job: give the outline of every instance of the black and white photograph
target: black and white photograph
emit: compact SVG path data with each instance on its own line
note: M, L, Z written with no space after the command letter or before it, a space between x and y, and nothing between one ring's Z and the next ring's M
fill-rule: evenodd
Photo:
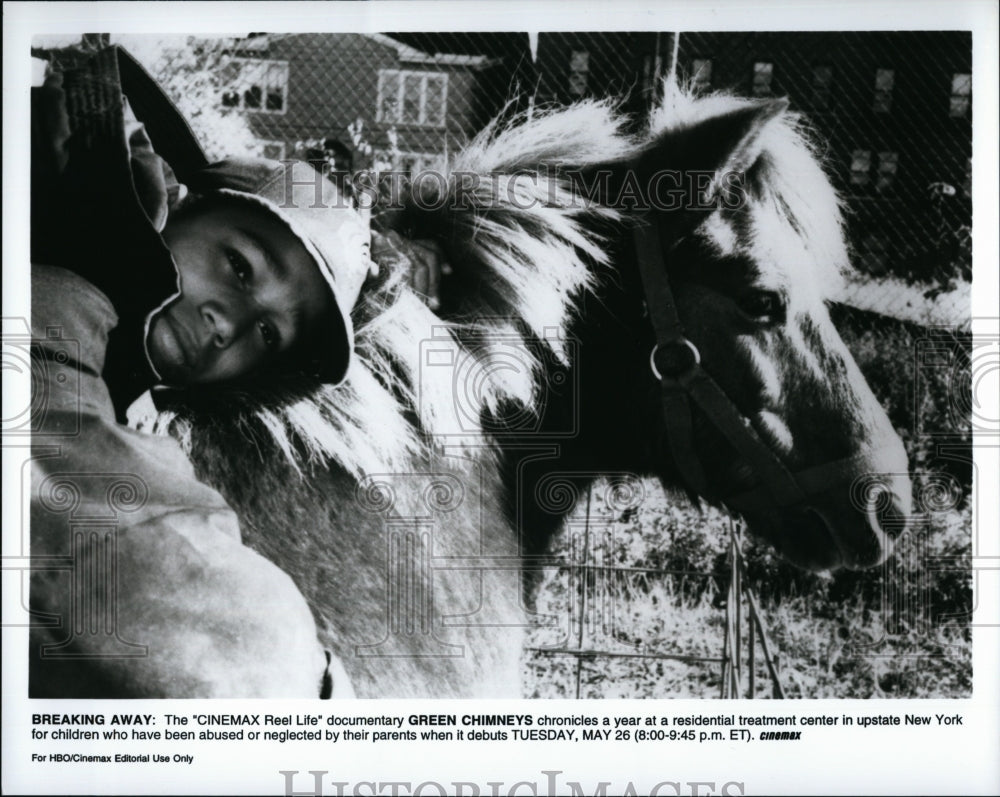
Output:
M685 3L625 5L626 12L447 1L400 3L184 4L5 4L3 416L4 500L4 771L4 793L538 794L995 793L998 729L998 405L996 4L912 3L913 19L888 2L852 17L776 4L717 4L731 22ZM854 768L804 760L854 755Z

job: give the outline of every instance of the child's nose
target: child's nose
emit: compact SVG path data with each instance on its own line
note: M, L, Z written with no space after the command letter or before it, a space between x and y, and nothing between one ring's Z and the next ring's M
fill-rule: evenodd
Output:
M253 324L252 309L246 303L238 300L231 300L226 302L219 301L207 303L202 307L202 314L208 326L212 345L221 348L226 348L241 336L245 330Z

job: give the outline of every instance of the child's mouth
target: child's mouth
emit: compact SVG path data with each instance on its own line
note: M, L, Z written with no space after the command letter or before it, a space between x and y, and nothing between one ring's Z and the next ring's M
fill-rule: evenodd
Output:
M169 311L160 315L153 324L149 334L150 340L150 353L156 368L163 377L175 379L183 374L187 374L192 370L193 354L183 328L172 317Z

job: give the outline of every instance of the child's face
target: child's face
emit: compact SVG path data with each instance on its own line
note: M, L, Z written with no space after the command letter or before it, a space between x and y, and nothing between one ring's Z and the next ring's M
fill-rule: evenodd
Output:
M168 223L162 235L174 258L180 277L181 295L153 318L145 344L152 364L167 384L177 386L234 379L269 365L317 334L327 313L333 310L333 298L320 272L301 242L282 222L264 208L235 200L194 208Z

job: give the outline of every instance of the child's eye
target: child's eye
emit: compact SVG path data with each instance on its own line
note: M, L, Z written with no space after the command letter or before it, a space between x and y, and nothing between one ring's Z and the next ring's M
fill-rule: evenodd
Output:
M241 283L248 283L252 274L252 269L248 261L238 252L234 250L226 250L226 256L230 267Z
M267 322L262 321L257 324L263 341L267 348L277 348L279 341L279 336L275 328Z

